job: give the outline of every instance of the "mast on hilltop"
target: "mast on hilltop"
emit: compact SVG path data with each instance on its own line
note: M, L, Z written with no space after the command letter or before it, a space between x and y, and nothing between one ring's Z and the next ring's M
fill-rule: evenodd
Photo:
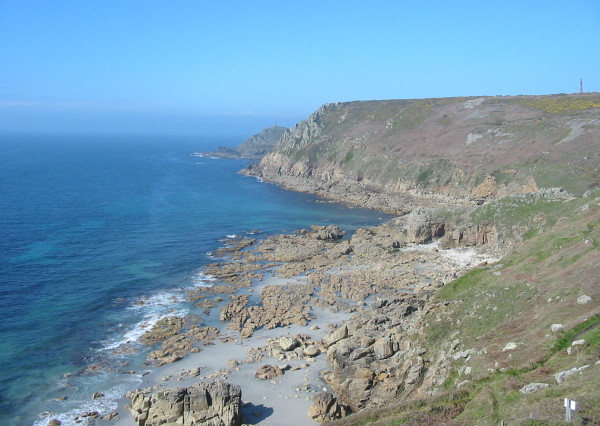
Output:
M583 93L583 85L581 77L580 80L580 92L579 92L580 94Z

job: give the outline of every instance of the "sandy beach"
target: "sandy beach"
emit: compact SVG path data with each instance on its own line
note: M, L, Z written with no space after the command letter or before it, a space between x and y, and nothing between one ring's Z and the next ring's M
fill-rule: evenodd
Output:
M315 309L315 319L306 327L294 325L268 330L260 329L247 339L238 339L238 332L232 332L225 329L221 337L230 337L233 341L225 343L219 340L213 345L206 346L200 353L189 354L186 358L175 363L156 368L144 377L140 388L189 386L203 380L221 380L241 387L244 405L242 411L246 424L277 425L312 425L319 424L306 415L314 394L330 389L319 374L329 368L325 353L315 357L313 362L308 362L304 359L284 361L272 356L266 356L259 362L247 362L249 350L264 346L268 339L276 339L282 336L292 337L298 334L309 337L313 340L319 340L329 331L328 324L339 324L351 315L344 313L335 313L325 310ZM259 366L264 364L281 365L289 365L284 375L271 380L261 380L254 377ZM101 423L119 426L135 425L132 415L124 406L130 401L124 399L119 402L119 419ZM186 373L200 367L200 376L192 377ZM232 360L238 363L232 368Z
M332 390L323 378L323 374L330 370L325 348L320 345L322 337L354 315L336 305L331 309L320 308L310 301L312 319L304 326L295 324L271 329L259 328L248 338L240 339L240 332L229 330L229 321L219 321L219 310L228 300L224 300L208 311L204 324L219 328L219 337L196 353L190 353L179 361L147 370L141 377L140 389L150 392L163 388L187 387L203 381L221 381L240 386L242 391L242 412L245 424L276 425L313 425L318 423L307 415L314 396L319 393ZM438 250L438 243L411 245L399 250L401 256L414 256L418 254L426 257L426 264L421 257L415 263L404 265L404 269L428 274L427 270L461 272L482 262L497 260L472 249L460 249ZM240 288L236 294L247 294L251 304L260 304L262 291L271 286L304 286L310 284L310 279L304 274L283 278L269 271L260 279L254 280L250 288ZM314 357L302 355L302 351L280 353L278 339L284 336L320 347L320 353ZM334 275L358 272L366 268L382 268L378 258L374 264L355 262L351 264L329 265L325 272ZM118 418L100 423L121 426L134 425L135 421L127 406L131 402L127 397L119 400ZM269 380L255 378L256 369L265 364L277 366L285 371L283 375ZM359 311L369 310L369 304L378 299L376 292L359 304L345 299L345 307L356 306L349 311ZM414 284L413 288L431 280L429 276L420 278L422 282ZM436 259L436 264L431 263L431 259Z

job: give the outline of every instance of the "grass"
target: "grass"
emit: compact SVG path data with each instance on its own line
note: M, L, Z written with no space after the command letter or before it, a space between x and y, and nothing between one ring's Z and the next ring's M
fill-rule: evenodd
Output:
M562 113L569 113L576 112L593 108L600 108L600 96L588 96L584 97L578 96L565 96L563 97L553 97L531 98L520 98L515 100L522 105L533 108L540 109L546 112L555 114Z
M562 333L553 346L551 353L553 354L561 350L568 348L572 343L575 340L589 334L588 339L589 337L588 343L593 346L597 346L600 342L600 318L600 314L596 314L587 320L578 324L574 327L567 331Z

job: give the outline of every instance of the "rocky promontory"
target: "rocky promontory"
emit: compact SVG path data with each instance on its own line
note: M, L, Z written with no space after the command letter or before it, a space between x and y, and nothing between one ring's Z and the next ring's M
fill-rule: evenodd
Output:
M195 155L205 157L234 159L239 158L259 160L265 156L279 141L282 135L288 128L277 126L273 126L263 130L247 139L235 148L231 148L222 146L218 147L217 151L213 151L193 154Z

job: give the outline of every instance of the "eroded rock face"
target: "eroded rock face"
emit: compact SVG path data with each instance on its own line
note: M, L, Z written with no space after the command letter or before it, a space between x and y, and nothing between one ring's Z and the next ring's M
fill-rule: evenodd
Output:
M337 399L329 392L322 392L315 396L308 412L308 416L312 418L317 422L321 422L338 419L347 416L351 411L344 405L339 403Z
M383 405L391 397L400 396L409 396L416 392L426 376L425 361L422 356L424 352L413 341L412 334L419 326L421 302L415 300L409 301L397 299L376 301L373 306L376 310L359 313L323 338L323 344L328 348L327 356L332 368L332 375L329 381L340 402L354 412L366 407L375 407Z
M138 426L156 426L166 424L176 424L184 426L202 425L217 426L237 426L241 424L241 387L219 382L211 382L207 383L200 383L194 386L159 390L156 394L147 394L138 390L132 392L127 395L132 401L130 410Z

